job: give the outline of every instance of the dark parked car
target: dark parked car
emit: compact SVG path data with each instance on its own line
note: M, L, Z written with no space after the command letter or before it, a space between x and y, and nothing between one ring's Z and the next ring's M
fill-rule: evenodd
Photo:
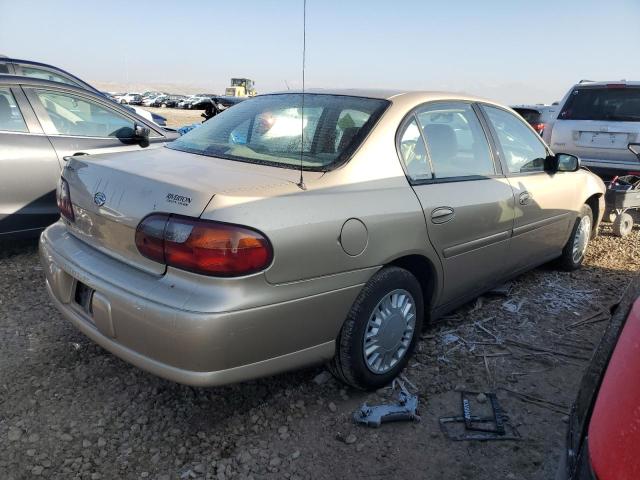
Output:
M55 190L66 156L126 151L158 147L178 137L176 132L168 131L97 93L84 88L58 82L10 75L0 75L0 189L0 236L28 236L37 233L58 218L55 196Z
M104 96L113 102L119 103L109 95L96 89L91 85L72 74L60 68L50 65L30 60L16 59L0 55L0 75L5 74L11 74L52 81L79 87ZM150 119L159 126L166 126L166 118L156 114L139 109L135 107L129 107L136 113Z
M163 96L159 98L156 98L153 104L154 107L158 107L177 108L178 102L179 102L187 97L180 95L166 95L168 96Z
M512 106L512 109L522 116L542 137L544 133L545 128L550 120L555 117L557 110L557 106L551 105L520 105L516 106Z
M634 480L640 478L640 430L638 424L640 417L640 349L638 342L640 335L640 278L637 278L628 288L614 313L598 347L583 378L577 398L572 408L569 423L566 449L561 456L561 463L558 474L558 480Z

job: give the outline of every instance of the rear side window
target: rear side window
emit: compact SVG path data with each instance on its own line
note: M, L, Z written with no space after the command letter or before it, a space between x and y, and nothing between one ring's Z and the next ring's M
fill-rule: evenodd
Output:
M0 74L6 74L10 73L9 70L8 65L3 63L0 63Z
M134 122L128 118L98 104L87 100L81 97L69 94L42 90L37 90L36 93L47 113L51 122L42 122L46 134L107 138L105 137L116 137L122 139L129 139L133 137L134 129Z
M28 129L11 91L7 88L0 88L0 131L18 132L27 133Z
M24 76L35 78L43 79L76 86L80 86L77 83L63 76L48 70L37 68L21 66L22 74Z
M427 146L427 153L434 171L435 178L444 178L478 176L490 176L496 173L494 164L486 137L478 119L470 104L462 103L448 103L444 104L435 104L428 106L417 113L417 118Z
M500 146L504 155L504 160L510 173L520 173L543 172L547 151L539 136L528 127L522 120L511 113L501 109L489 106L482 105L497 135Z
M614 121L625 121L636 122L640 121L640 88L628 87L594 87L590 88L575 88L569 96L558 118L562 120L591 120Z
M399 145L400 153L408 175L413 180L426 180L432 178L432 172L427 155L425 145L421 136L417 122L414 117L405 127L399 141Z

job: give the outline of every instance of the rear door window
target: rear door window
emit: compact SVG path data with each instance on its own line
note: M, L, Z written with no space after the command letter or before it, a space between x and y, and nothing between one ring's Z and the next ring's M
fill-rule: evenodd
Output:
M0 131L28 133L28 129L21 112L13 95L10 89L6 88L0 88Z
M510 173L527 173L544 171L544 167L547 151L539 136L524 123L522 119L504 110L484 104L482 107L486 113L493 127L504 156L504 160Z
M430 105L417 112L417 118L426 142L428 155L436 178L472 177L477 176L491 176L496 174L495 166L490 151L488 142L481 125L471 104L453 102L447 103Z
M612 121L623 121L636 122L640 121L640 88L620 86L610 87L575 88L569 96L558 118L562 120L589 120Z
M90 101L82 97L66 93L41 90L37 90L36 94L43 106L51 122L42 122L45 133L49 135L60 135L107 138L112 137L123 139L129 139L133 137L134 131L134 122L130 119L96 103Z

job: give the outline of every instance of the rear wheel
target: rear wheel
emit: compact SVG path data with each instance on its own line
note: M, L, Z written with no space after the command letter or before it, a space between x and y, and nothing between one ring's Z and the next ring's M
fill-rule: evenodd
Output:
M579 215L575 222L569 239L567 242L559 259L559 265L563 270L570 271L578 269L582 264L591 236L593 221L593 216L591 208L585 204L582 207Z
M628 235L631 231L633 227L633 219L630 214L625 212L618 215L613 224L613 232L616 236L620 237L624 237Z
M338 379L354 387L365 390L377 389L388 384L404 367L413 351L422 327L424 312L423 299L420 285L416 277L406 270L398 267L386 267L373 276L363 289L354 303L342 328L337 341L336 354L330 365L330 369Z

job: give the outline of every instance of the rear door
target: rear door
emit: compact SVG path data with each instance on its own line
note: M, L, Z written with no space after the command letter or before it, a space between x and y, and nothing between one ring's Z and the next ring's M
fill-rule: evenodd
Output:
M69 155L107 153L133 150L134 151L151 146L160 146L166 138L157 130L150 128L149 144L143 144L133 136L135 123L140 121L115 108L109 101L89 93L83 94L62 89L25 87L25 92L31 103L45 132L48 136L56 151L60 160Z
M438 301L439 306L483 290L499 280L505 272L504 258L508 255L509 245L514 217L514 201L512 189L492 155L486 133L471 102L433 102L424 105L408 116L401 127L398 146L410 181L424 211L429 238L441 261L444 273L443 293Z
M42 130L34 114L21 89L14 85L6 84L0 86L0 235L9 233L13 234L20 232L24 233L41 229L54 222L59 217L55 199L55 190L61 167L54 149Z
M515 216L511 248L508 263L513 270L521 270L540 263L560 254L576 215L569 207L576 204L577 194L572 184L570 172L559 172L552 174L545 171L545 161L550 152L537 134L518 116L504 109L484 104L482 108L494 135L498 153L509 182L514 190L515 201Z

